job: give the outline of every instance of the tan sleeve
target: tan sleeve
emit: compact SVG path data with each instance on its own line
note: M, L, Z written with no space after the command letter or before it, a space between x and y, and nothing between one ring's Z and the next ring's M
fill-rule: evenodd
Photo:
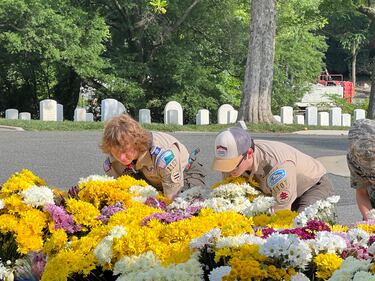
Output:
M286 209L290 210L293 203L297 197L297 187L296 170L295 165L291 162L287 161L274 167L266 177L266 186L270 189L273 196L276 201L276 205L274 206L274 210L279 210Z
M180 191L184 185L184 181L183 168L181 165L181 157L179 149L175 146L172 146L171 148L162 152L160 156L156 160L156 164L161 180L164 195L172 200Z
M120 177L122 175L125 167L112 157L108 156L105 160L103 164L103 169L106 174L107 175L116 178Z

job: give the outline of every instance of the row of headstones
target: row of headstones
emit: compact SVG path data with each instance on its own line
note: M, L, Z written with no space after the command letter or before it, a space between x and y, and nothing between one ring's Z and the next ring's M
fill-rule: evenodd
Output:
M275 119L284 124L298 124L328 126L351 126L351 114L342 114L341 108L337 107L333 107L327 112L318 112L318 108L313 106L306 108L305 115L294 115L293 108L288 106L281 107L280 116L274 115ZM59 104L55 100L48 99L40 102L40 120L47 121L63 121L63 105ZM175 101L169 101L164 108L164 124L172 124L183 125L183 110L181 105ZM104 99L101 103L101 121L106 121L112 117L126 112L125 106L120 102L114 99ZM236 122L238 115L238 111L228 104L224 104L219 107L217 116L218 124L230 124ZM17 109L7 109L5 112L5 119L12 119L31 120L31 114L27 112L23 112L19 113ZM74 112L74 121L94 121L93 114L88 112L83 108L76 108ZM200 109L196 115L196 125L208 125L210 122L210 112L206 109ZM144 124L151 123L151 111L148 109L139 109L139 122ZM362 109L355 109L353 115L353 119L356 120L365 118L366 111Z
M352 118L351 114L346 113L342 113L342 109L339 107L334 107L330 108L328 112L318 112L318 108L314 106L307 107L304 115L299 115L301 114L294 115L293 108L288 106L283 106L285 107L281 107L280 116L274 115L275 119L284 124L297 124L315 126L317 125L322 126L345 126L350 127L352 122ZM366 111L362 109L355 109L353 112L353 121L366 118Z
M59 104L54 100L47 99L40 102L40 120L45 121L64 121L63 105ZM169 101L164 108L164 124L172 124L183 125L183 112L182 107L177 101ZM126 112L125 106L120 102L115 99L105 99L101 101L101 121L106 121L112 117ZM237 119L238 113L230 104L223 104L218 110L218 124L224 124L235 123ZM31 114L28 112L23 112L19 113L17 109L7 109L5 112L5 119L12 119L31 120ZM77 107L74 112L74 121L93 121L93 114L86 112L86 109ZM210 114L207 109L200 109L196 115L196 124L201 125L205 125L209 124ZM149 109L139 109L139 119L140 123L151 123L151 113Z

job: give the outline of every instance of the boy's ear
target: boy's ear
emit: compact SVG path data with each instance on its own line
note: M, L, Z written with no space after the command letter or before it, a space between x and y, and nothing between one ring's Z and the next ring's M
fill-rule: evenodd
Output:
M252 148L249 148L247 152L247 156L249 157L253 155L253 151L254 152Z

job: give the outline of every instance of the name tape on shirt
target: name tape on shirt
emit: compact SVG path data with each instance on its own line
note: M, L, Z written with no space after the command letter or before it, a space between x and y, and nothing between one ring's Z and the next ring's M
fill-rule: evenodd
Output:
M167 167L172 161L175 157L174 153L170 150L166 150L166 151L162 153L159 157L157 161L157 166L163 169Z
M286 171L283 169L279 169L275 171L267 178L267 184L269 188L272 188L279 182L284 178L286 177Z

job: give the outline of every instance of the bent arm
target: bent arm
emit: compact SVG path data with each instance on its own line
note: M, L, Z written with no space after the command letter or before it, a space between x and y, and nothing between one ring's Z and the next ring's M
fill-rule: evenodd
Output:
M368 193L367 188L364 187L356 189L356 199L358 207L361 213L364 220L367 220L368 218L368 213L372 208L371 201L370 201Z

